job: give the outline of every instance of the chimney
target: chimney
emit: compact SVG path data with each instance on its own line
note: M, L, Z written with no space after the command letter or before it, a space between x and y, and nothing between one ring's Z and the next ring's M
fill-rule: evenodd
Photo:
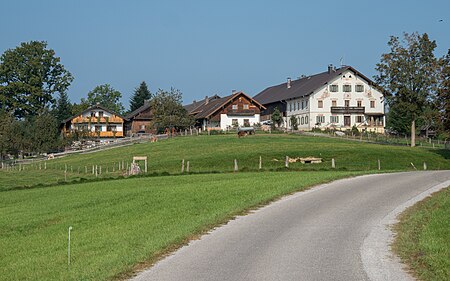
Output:
M291 79L289 76L287 79L287 89L290 89L291 87Z
M209 98L207 95L205 98L205 104L206 106L209 102Z
M232 90L232 94L236 93L238 91L234 89Z
M329 64L328 67L328 74L331 74L334 70L335 72L335 70L332 64Z

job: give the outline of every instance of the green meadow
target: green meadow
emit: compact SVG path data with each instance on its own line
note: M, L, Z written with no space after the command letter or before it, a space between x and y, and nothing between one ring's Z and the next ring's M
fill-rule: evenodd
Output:
M189 161L190 173L223 173L232 172L234 168L234 158L238 163L239 172L259 171L259 160L261 156L263 171L274 171L285 170L284 160L287 155L292 158L313 156L324 159L322 164L310 164L292 163L288 166L290 170L312 171L317 170L332 170L331 161L335 158L336 170L351 171L374 171L378 169L378 158L381 162L381 171L390 171L422 169L424 161L429 169L450 169L450 151L441 149L385 145L375 144L322 137L276 134L262 134L238 139L234 134L230 135L179 137L152 143L137 144L93 153L72 155L57 159L46 161L46 171L43 162L23 166L26 170L0 171L0 190L5 190L42 184L51 184L97 178L91 170L94 165L103 171L98 178L116 178L124 174L119 169L119 164L126 168L132 161L132 156L148 156L148 174L153 175L169 174L173 175L180 174L182 160Z

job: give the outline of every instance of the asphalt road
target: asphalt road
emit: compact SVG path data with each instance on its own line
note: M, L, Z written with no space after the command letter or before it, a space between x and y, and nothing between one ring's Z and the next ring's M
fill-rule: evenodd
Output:
M450 180L450 171L431 171L375 175L371 175L337 181L286 197L249 215L238 218L182 248L172 255L164 259L151 268L137 275L133 280L221 280L353 280L369 280L367 271L361 257L363 242L385 217L400 205L434 186Z

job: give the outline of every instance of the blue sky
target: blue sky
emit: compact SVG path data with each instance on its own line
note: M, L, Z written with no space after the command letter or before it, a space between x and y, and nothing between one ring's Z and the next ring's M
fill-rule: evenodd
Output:
M108 83L122 93L124 106L128 109L130 96L141 81L146 81L152 92L173 87L182 90L185 104L212 94L229 95L233 89L242 90L252 96L269 86L284 82L287 77L295 78L303 74L307 75L325 71L328 64L340 64L340 58L344 56L344 64L351 65L370 77L376 74L374 68L382 53L387 52L387 43L390 35L401 36L403 32L426 32L439 45L435 55L442 56L450 46L450 0L408 1L355 1L351 0L337 1L234 1L177 1L173 0L149 1L130 0L126 1L45 1L1 0L2 14L0 18L0 52L13 48L25 41L44 40L54 50L75 79L69 90L69 98L76 103L97 85Z

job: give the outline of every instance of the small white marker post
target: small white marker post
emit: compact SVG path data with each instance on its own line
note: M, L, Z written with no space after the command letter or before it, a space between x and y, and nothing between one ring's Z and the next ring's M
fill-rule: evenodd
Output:
M70 271L70 249L71 237L71 233L72 227L71 225L68 229L68 268Z

